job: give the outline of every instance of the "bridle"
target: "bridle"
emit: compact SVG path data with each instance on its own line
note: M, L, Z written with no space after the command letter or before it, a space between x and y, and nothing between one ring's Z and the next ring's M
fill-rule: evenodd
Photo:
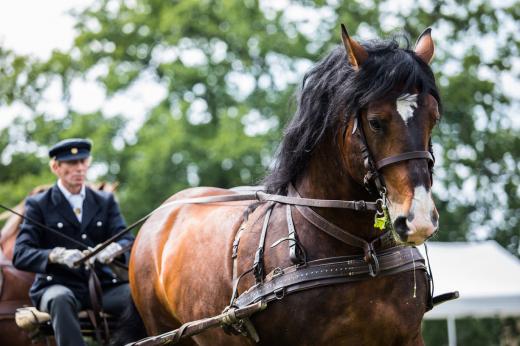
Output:
M407 161L417 159L427 159L430 175L430 180L432 183L432 178L433 168L435 161L432 148L431 137L429 140L429 144L428 151L411 151L384 158L376 162L368 146L361 119L361 111L358 111L355 116L352 134L357 134L360 141L361 150L364 166L367 171L363 179L363 184L365 188L370 194L378 196L386 206L386 189L383 177L380 172L382 168L404 161Z

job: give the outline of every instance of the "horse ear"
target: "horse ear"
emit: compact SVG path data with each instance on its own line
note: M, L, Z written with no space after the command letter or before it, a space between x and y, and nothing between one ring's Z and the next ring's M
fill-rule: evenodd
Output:
M416 42L414 50L417 56L419 56L426 64L430 63L433 57L435 48L434 49L434 44L433 40L431 36L431 28L427 28L419 37Z
M348 59L350 63L355 70L358 70L361 65L367 60L368 56L367 51L360 44L350 37L347 31L345 26L341 23L342 36L342 40L345 47Z

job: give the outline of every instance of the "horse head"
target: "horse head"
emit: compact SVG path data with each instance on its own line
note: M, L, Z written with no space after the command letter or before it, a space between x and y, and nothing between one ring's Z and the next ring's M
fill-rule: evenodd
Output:
M416 245L420 244L437 232L439 216L432 198L431 188L432 184L433 155L431 145L431 131L440 118L439 108L440 100L429 64L433 56L434 46L429 29L425 30L418 40L413 50L403 49L390 45L368 45L364 47L349 36L344 26L342 26L342 36L349 63L352 68L349 87L356 90L352 93L353 98L347 103L348 121L342 140L346 167L357 182L373 188L383 199L388 201L389 214L394 231L401 242Z
M264 182L271 193L286 193L288 185L293 183L302 196L313 198L374 201L380 199L387 203L389 218L397 240L403 243L418 245L433 235L438 227L438 215L431 194L433 159L430 139L432 130L439 118L440 98L429 63L433 57L434 45L428 28L418 39L414 49L401 48L396 40L376 40L360 43L351 38L342 25L343 45L338 47L311 69L304 77L298 100L298 110L285 130L285 134L279 149L275 166ZM368 240L379 236L368 214L320 210L323 216L355 234Z

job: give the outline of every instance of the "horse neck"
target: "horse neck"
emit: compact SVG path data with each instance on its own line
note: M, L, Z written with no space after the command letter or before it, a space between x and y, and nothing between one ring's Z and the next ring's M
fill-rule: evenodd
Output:
M354 200L374 201L375 200L348 172L338 150L332 145L326 145L322 144L316 148L311 158L306 170L296 182L296 188L302 197L321 199ZM370 212L363 212L346 209L316 208L315 211L328 220L348 232L369 241L378 236L373 226L374 220L374 215Z

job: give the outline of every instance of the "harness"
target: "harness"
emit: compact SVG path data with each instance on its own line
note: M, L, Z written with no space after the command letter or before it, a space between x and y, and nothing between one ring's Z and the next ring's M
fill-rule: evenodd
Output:
M243 222L236 234L232 246L233 271L232 294L230 303L220 315L183 324L180 328L160 335L148 337L132 343L126 346L148 346L178 343L182 338L198 334L210 328L221 327L228 333L247 336L255 342L259 342L259 336L249 317L267 308L270 302L281 300L288 295L310 289L370 279L378 276L382 277L408 271L423 271L427 276L429 287L427 302L428 311L435 305L458 297L458 291L433 298L433 281L424 259L416 248L397 245L392 231L388 229L380 236L369 242L350 233L331 223L312 210L311 207L334 208L340 206L345 209L378 211L381 202L322 200L301 198L292 184L289 188L289 196L272 195L259 191L251 193L205 197L180 200L169 202L176 204L249 200L254 196L256 201L268 203L266 208L258 247L255 255L253 267L238 275L238 251L241 237L247 228L247 222ZM308 261L304 249L297 239L297 234L292 217L295 208L309 222L322 231L345 243L363 250L363 255L331 257ZM284 268L276 268L266 275L263 263L265 241L273 208L277 204L285 205L288 236L278 240L270 246L277 246L285 241L289 242L289 257L294 265ZM255 284L242 293L238 295L238 284L243 277L252 272L255 277Z
M149 337L127 345L138 346L161 345L165 343L176 343L183 337L196 335L210 328L221 327L228 333L244 335L258 343L259 335L248 317L267 308L270 302L283 299L287 295L314 288L369 279L378 276L386 276L413 270L415 279L415 270L426 272L429 284L427 304L428 311L435 305L458 297L458 292L441 296L437 300L433 299L433 280L426 267L425 260L415 247L406 247L397 245L390 219L386 202L386 189L378 171L389 165L414 159L425 159L429 161L430 173L434 162L430 141L429 151L419 151L407 152L386 158L374 163L358 118L355 118L353 133L359 128L358 135L361 141L363 159L367 172L364 178L364 184L368 191L373 193L371 184L375 185L380 197L375 202L309 199L301 197L292 184L288 185L288 196L273 195L260 191L235 195L212 196L172 201L158 208L189 203L206 203L251 200L268 203L252 268L238 275L238 251L240 239L246 228L245 221L240 227L235 236L232 247L233 271L231 302L222 314L211 318L186 323L178 329L156 336ZM332 257L307 261L305 250L298 241L292 215L293 209L297 210L306 220L320 230L346 244L362 249L363 255ZM276 268L265 276L263 261L265 242L272 210L276 204L285 205L288 236L275 242L271 247L275 247L285 241L289 242L289 258L294 265L286 268ZM376 211L374 226L384 231L381 235L369 242L342 229L324 218L311 208L340 208L358 211ZM238 286L241 279L252 271L256 283L239 296ZM376 248L381 250L378 255Z

